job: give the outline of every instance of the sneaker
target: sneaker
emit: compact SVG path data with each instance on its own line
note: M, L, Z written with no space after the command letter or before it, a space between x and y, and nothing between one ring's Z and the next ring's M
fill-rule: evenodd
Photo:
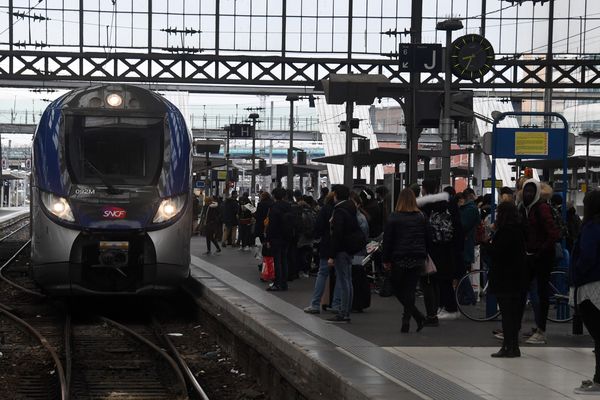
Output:
M273 284L269 285L266 289L266 291L278 291L282 290L277 286L278 285Z
M218 248L216 251L217 255L219 253L221 253L221 248Z
M321 310L313 308L310 306L303 309L304 312L310 314L319 314Z
M299 278L307 278L310 276L305 272L301 271L299 274Z
M531 344L546 344L546 338L544 332L540 330L537 330L530 338L526 340L526 343Z
M209 255L213 254L209 251L207 251L201 254L205 255Z
M454 312L449 312L445 310L443 310L437 315L438 319L445 320L454 320L459 318L460 317L460 313L458 311Z
M439 321L437 317L428 317L430 316L426 317L424 324L424 326L429 327L438 327L439 325Z
M600 393L600 384L595 382L589 381L583 381L580 387L574 389L574 393L576 394L589 395L599 395Z
M326 322L337 323L348 323L351 321L349 317L344 317L338 314L334 316L327 319L326 318Z
M503 331L502 333L501 331L499 332L494 334L494 337L498 339L503 341L504 339Z
M522 335L523 337L528 338L534 335L537 331L537 327L533 327L529 332L524 332Z

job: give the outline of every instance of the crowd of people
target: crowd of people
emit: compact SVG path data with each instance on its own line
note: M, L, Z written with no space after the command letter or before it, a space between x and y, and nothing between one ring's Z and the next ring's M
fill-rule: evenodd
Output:
M272 291L287 291L288 281L316 273L314 289L305 312L315 314L323 312L323 294L328 290L328 282L333 282L327 308L335 313L328 321L345 323L350 321L352 310L356 308L358 286L353 281L354 266L361 265L368 240L382 241L382 251L373 264L391 281L392 291L404 308L401 333L410 331L410 321L414 319L417 333L425 327L439 326L439 320L459 318L455 290L459 279L475 266L489 270L489 290L497 299L502 316L502 329L495 332L503 345L492 357L520 357L519 334L526 302L533 304L535 327L527 335L527 344L546 344L546 320L549 308L549 282L551 272L562 258L571 254L571 284L578 289L575 299L585 325L595 341L596 350L600 349L600 191L591 191L585 195L583 222L572 204L567 203L566 219L562 217L563 198L544 183L523 176L515 190L505 187L500 190L498 204L492 214L491 194L478 197L471 187L458 194L451 186L440 192L436 181L424 180L421 185L413 185L401 191L393 212L389 193L385 187L355 191L343 185L333 185L331 191L323 187L317 200L298 191L275 188L271 193L261 192L256 207L245 192L238 201L235 190L225 201L207 196L196 215L201 217L197 228L206 236L207 254L211 254L211 243L219 253L222 247L237 246L244 251L258 245L263 255L274 258L275 278L265 290ZM596 351L597 366L593 381L583 382L579 392L600 392L600 351ZM425 308L424 313L414 304L417 287L422 292ZM473 291L471 297L460 300L475 303L478 299Z

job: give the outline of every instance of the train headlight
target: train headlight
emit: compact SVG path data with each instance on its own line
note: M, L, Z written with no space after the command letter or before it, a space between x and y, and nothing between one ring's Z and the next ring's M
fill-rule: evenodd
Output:
M184 207L187 194L175 197L163 199L153 219L153 223L160 223L165 222L171 219L180 213Z
M66 221L73 222L75 221L71 208L68 202L65 198L55 195L51 193L44 192L40 192L41 199L44 206L48 212L61 219Z
M106 101L110 107L117 107L121 106L123 102L123 99L119 94L113 93L106 97Z

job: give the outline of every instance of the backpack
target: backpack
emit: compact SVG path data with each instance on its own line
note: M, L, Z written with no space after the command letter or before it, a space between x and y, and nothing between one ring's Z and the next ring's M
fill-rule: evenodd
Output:
M303 206L301 214L301 224L298 230L301 231L304 236L308 238L314 238L316 220L316 216L315 212L311 209Z
M432 234L432 243L448 243L452 241L454 236L454 229L452 221L452 217L450 212L447 208L446 210L440 212L432 211L429 218L429 223L431 228Z
M568 229L566 224L562 217L562 215L558 209L552 206L550 206L551 211L553 220L555 225L559 231L560 237L559 235L559 240L561 240L566 239L569 235Z
M366 249L367 241L366 236L360 227L358 220L358 217L351 216L349 212L341 208L348 216L350 216L349 220L354 222L351 222L344 237L344 240L348 254L353 255L358 253Z

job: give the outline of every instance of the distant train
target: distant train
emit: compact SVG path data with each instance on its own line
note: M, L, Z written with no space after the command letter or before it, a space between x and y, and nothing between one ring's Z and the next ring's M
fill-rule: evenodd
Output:
M192 138L181 113L173 104L157 94L137 86L110 84L71 91L50 104L44 112L34 136L31 206L32 239L31 252L31 273L38 285L51 294L142 294L171 290L189 275L192 201Z

